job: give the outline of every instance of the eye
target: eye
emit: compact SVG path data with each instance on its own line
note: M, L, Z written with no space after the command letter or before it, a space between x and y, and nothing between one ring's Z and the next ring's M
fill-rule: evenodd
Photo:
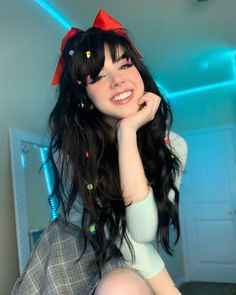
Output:
M127 63L123 65L122 64L121 69L127 69L133 66L133 63Z
M123 69L127 69L131 67L132 65L133 67L133 63L130 58L124 58L123 60L122 58L122 63L120 68Z
M93 84L100 81L106 77L106 75L100 75L96 77L92 79L93 78L89 78L87 81L87 84Z
M107 76L105 75L100 75L98 76L94 79L95 81L96 82L101 80L105 78Z

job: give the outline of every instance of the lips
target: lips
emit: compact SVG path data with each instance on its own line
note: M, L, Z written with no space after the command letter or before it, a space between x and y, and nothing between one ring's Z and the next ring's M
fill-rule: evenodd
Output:
M128 90L129 91L125 91L116 95L112 98L112 101L117 104L122 104L126 103L131 100L132 91Z

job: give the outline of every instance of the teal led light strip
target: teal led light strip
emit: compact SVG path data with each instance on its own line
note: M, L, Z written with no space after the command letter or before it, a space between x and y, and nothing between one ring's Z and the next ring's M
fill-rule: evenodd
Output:
M26 166L26 158L25 153L21 152L21 164L23 169L25 170Z
M48 149L44 147L40 148L40 153L42 164L43 169L44 173L44 177L47 189L49 206L50 206L50 217L52 221L56 219L58 216L58 205L59 205L56 195L52 196L53 190L53 185L52 174L51 176L50 171L49 162L47 161L48 153Z
M62 16L53 8L45 1L41 0L32 0L35 2L44 10L58 22L66 29L68 30L73 26Z
M236 50L233 50L232 55L232 59L233 73L235 80L236 78Z
M166 92L166 95L164 95L168 98L171 98L181 96L192 94L194 93L207 91L218 88L223 87L229 86L235 84L236 84L236 79L231 79L233 80L229 80L222 82L217 83L204 86L188 89L171 93Z

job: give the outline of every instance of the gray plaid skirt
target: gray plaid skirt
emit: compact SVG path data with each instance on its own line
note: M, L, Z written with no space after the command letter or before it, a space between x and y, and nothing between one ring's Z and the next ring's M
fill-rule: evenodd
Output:
M61 217L49 225L41 236L26 266L24 271L20 277L16 282L11 294L38 295L54 295L58 294L63 295L93 295L97 285L101 278L97 269L91 266L91 261L94 257L95 253L89 242L86 250L80 261L79 258L83 250L84 243L81 229L75 225L66 221ZM121 267L130 267L117 261L113 260L108 262L102 271L102 275L113 269Z

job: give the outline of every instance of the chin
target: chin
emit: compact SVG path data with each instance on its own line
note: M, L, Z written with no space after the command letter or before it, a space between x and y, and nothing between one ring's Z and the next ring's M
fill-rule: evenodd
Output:
M136 113L137 113L138 109L135 111L134 110L130 111L124 112L124 114L122 114L122 118L120 119L123 119L133 115Z

